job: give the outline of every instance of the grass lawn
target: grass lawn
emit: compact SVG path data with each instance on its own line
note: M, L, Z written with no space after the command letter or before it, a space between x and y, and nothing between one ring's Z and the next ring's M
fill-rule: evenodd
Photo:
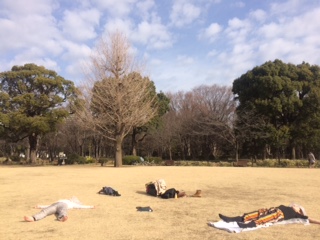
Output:
M274 226L254 231L237 234L225 232L208 226L207 222L219 220L218 213L232 216L237 215L264 207L269 207L296 202L304 206L310 218L320 219L320 208L318 204L320 180L320 169L294 168L187 167L167 166L135 166L116 168L93 165L57 166L4 166L0 167L0 239L13 240L55 239L134 240L155 239L159 240L174 239L190 239L194 240L215 239L241 239L246 240L261 239L294 239L318 239L320 230L320 225L307 225L297 224ZM40 221L31 223L22 221L24 216L35 214L39 210L32 208L38 204L50 204L60 199L69 198L76 195L85 205L95 205L96 209L69 210L69 219L65 222L58 222L53 215ZM163 199L145 195L145 183L160 178L166 179L167 187L182 190L191 195L198 189L202 189L202 198ZM109 186L119 191L122 197L114 197L96 194L102 186ZM151 212L136 212L136 206L150 206L155 211Z

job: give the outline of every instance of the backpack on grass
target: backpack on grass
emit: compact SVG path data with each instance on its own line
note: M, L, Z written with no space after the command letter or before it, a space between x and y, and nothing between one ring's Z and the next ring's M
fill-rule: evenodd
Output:
M118 193L119 192L110 187L104 186L106 187L104 187L97 193L102 194L113 196L122 196Z
M157 196L157 192L155 186L156 185L152 182L148 182L150 183L145 184L146 188L146 193L149 195L157 197L155 196Z

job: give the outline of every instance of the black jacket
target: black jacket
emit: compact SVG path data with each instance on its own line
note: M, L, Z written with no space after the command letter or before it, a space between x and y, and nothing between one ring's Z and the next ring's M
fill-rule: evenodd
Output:
M308 219L308 216L305 216L296 212L292 207L284 206L285 205L280 205L278 208L283 212L284 216L284 220L286 220L295 218Z

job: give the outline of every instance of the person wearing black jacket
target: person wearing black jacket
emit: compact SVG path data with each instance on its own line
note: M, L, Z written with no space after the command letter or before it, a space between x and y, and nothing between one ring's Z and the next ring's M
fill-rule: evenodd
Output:
M310 223L320 224L320 221L308 218L305 209L301 206L297 204L292 204L289 206L281 205L277 207L265 208L260 209L252 212L243 214L242 216L230 217L225 216L219 213L219 217L226 222L237 222L240 228L251 228L268 223L273 223L285 220L293 219L297 218L304 219L308 219Z

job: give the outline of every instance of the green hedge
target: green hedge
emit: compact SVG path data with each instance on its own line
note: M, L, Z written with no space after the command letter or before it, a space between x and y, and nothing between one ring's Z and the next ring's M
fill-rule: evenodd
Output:
M81 164L85 164L87 163L86 158L74 153L69 155L68 154L66 161L65 159L65 164L75 164L73 163Z
M139 156L127 155L128 156L124 156L122 160L123 165L133 165L135 163L141 162L140 158Z
M295 167L302 167L304 168L309 166L309 162L306 160L297 160L281 159L279 164L279 161L275 159L269 159L265 160L257 160L255 164L253 164L259 167L288 167L286 168Z
M100 166L102 166L106 164L110 161L114 161L112 160L111 159L102 157L101 159L100 157L98 162L102 165Z
M145 157L144 160L152 164L161 165L163 162L162 158L160 157Z

